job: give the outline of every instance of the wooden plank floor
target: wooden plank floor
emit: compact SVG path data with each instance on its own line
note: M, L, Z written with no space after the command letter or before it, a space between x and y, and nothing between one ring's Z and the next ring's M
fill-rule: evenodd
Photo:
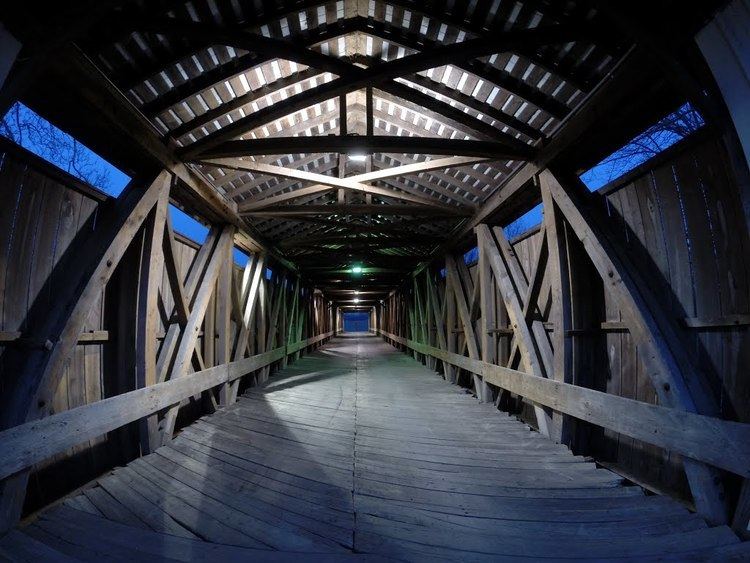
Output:
M744 557L749 551L726 526L713 528L668 498L644 495L639 488L622 486L619 478L538 435L520 422L473 398L374 336L339 338L276 375L265 387L252 389L234 406L204 418L182 431L173 443L100 479L96 486L43 513L35 521L0 540L0 555L19 560L286 560L299 557L315 561L370 559L491 561L500 558L690 559Z

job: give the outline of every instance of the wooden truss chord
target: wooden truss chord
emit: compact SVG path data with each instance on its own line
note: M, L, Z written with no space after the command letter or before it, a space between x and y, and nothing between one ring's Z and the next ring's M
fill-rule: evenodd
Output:
M679 340L671 321L663 311L657 299L649 293L648 286L640 279L635 269L627 265L617 248L606 235L606 229L590 207L583 204L582 198L589 193L576 178L566 186L548 170L539 174L542 185L549 191L555 204L565 218L572 231L582 243L594 266L612 293L624 315L632 333L644 350L643 358L647 373L655 388L660 404L674 408L711 415L718 413L711 391L704 386L703 377L697 371L686 348ZM684 465L697 508L706 518L717 524L726 522L728 517L721 481L713 467L687 459Z

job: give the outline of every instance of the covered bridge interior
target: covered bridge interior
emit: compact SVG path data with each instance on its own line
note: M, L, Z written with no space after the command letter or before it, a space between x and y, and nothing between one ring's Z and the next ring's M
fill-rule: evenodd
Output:
M0 555L15 560L372 559L478 561L517 558L745 560L750 546L750 270L750 6L746 0L704 2L571 0L195 0L46 2L6 2L0 13L0 116L23 105L123 172L131 181L117 197L38 156L19 138L0 139ZM583 174L638 143L626 169L592 190ZM173 207L206 226L205 240L195 241L175 231ZM645 146L663 134L672 146Z

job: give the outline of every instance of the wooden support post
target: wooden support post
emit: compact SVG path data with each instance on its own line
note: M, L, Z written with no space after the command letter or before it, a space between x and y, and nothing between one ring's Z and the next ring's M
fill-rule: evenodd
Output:
M444 300L446 315L446 347L448 352L453 353L458 353L458 337L454 330L457 322L455 293L453 287L453 276L447 276L447 267L450 257L446 257L446 269L445 296ZM458 380L458 369L454 366L446 367L446 377L451 383L456 384Z
M478 342L470 316L469 309L469 296L473 295L473 285L470 278L466 272L462 277L459 272L461 271L460 267L453 256L446 257L446 267L447 277L449 277L452 290L455 297L456 308L463 327L465 342L470 358L475 359L480 359ZM475 390L481 401L482 385L482 381L480 376L476 374L472 374ZM463 269L465 269L465 264L462 260Z
M436 289L434 280L428 271L427 280L427 294L429 298L430 305L432 309L436 327L436 333L438 344L441 349L447 350L446 328L444 320L444 309L440 301L437 289Z
M236 361L242 358L246 351L248 344L248 340L253 324L252 320L259 300L259 290L262 278L264 274L267 257L266 253L262 253L248 261L243 276L243 285L241 293L241 303L242 307L240 328L233 354L233 360Z
M261 274L258 292L258 305L254 323L255 333L253 340L256 344L257 348L257 353L261 353L267 351L266 344L266 340L268 329L268 312L270 308L268 304L270 299L268 286L264 274ZM257 384L259 380L265 372L265 367L256 373L253 383ZM237 384L233 389L234 398L236 398L238 388Z
M215 326L217 337L215 352L215 365L221 365L229 363L232 359L231 355L232 349L232 327L231 323L232 293L232 287L234 264L231 245L228 251L219 273L216 292L216 315ZM219 404L223 407L232 403L231 384L223 384L219 390Z
M518 289L511 272L515 267L500 250L500 246L508 242L499 228L494 232L495 236L500 237L500 242L496 243L492 233L487 225L478 225L476 229L480 252L484 253L494 275L497 284L504 301L514 332L515 339L520 351L523 365L526 372L539 377L545 377L544 367L536 347L534 338L524 316ZM534 406L539 431L546 436L550 436L551 415L539 406ZM525 287L523 292L524 298L529 289Z
M554 317L550 319L554 323L553 343L553 366L551 377L556 381L573 384L572 353L572 338L569 332L572 328L572 318L570 277L565 229L565 224L552 198L545 180L541 187L544 209L544 225L549 256L549 272L553 305L552 309ZM567 445L571 445L573 420L567 415L553 416L556 433L555 438Z
M680 340L673 325L674 321L663 310L658 298L652 294L647 283L641 278L637 270L629 265L615 243L608 237L605 219L596 216L596 211L583 203L592 197L577 177L568 177L563 183L549 171L540 173L540 180L551 195L560 211L583 246L624 316L631 333L643 352L641 356L648 376L652 381L661 405L712 416L717 416L719 411L712 393L697 371L688 351ZM727 523L728 513L721 478L717 470L705 464L684 458L684 467L698 511L713 524Z
M426 328L427 344L434 347L437 343L436 342L437 337L436 330L436 320L433 307L431 305L431 298L428 286L429 286L431 280L429 270L426 268L423 277L424 282L423 303L425 312ZM426 357L428 365L432 371L436 370L437 360L431 356Z
M298 302L297 317L295 327L296 328L294 336L293 342L299 342L303 340L303 335L305 332L305 323L307 315L306 313L309 305L311 292L305 290L305 294L309 296L307 302L303 303L302 294L303 288L301 288L298 298ZM298 361L304 348L294 353L292 361Z
M222 230L207 266L201 285L196 294L187 323L181 337L169 379L173 380L182 377L187 374L195 348L201 325L204 319L210 298L213 293L222 263L226 260L227 250L231 245L235 230L233 226L225 226ZM166 413L159 426L162 442L167 443L171 440L176 420L179 405L174 405Z
M285 333L285 344L288 346L297 340L295 338L298 320L298 312L300 292L300 280L299 276L296 276L294 285L292 291L291 300L286 311ZM286 366L288 362L288 356L285 355L282 361L282 366Z
M410 339L416 341L418 338L418 330L416 316L416 308L414 300L414 290L412 286L412 298L406 302L406 307L408 315L408 329L407 334ZM409 353L416 359L418 359L418 353L413 350Z
M427 336L425 312L423 305L423 301L420 289L418 275L412 278L413 285L414 301L415 340L422 343L427 344ZM420 360L420 356L417 352L415 356L417 359L426 363L427 359L422 357Z
M171 290L174 296L176 317L177 321L169 325L157 359L157 370L158 382L165 381L171 368L175 350L181 334L187 323L193 301L205 272L206 265L209 257L214 248L219 231L215 228L210 231L206 240L193 260L186 282L183 287L175 258L173 244L174 238L171 226L171 222L168 218L167 223L168 240L165 240L164 249L165 262Z
M135 349L136 353L135 370L136 387L141 388L153 385L157 382L156 362L157 352L157 334L158 320L157 298L164 268L163 245L169 198L169 189L165 189L145 223L145 235L141 252L136 317L136 336ZM158 446L158 421L155 414L139 422L140 444L143 455L150 453Z
M437 343L438 347L442 350L448 351L446 334L446 330L444 318L444 308L440 302L433 277L432 277L428 268L426 271L426 292L428 300L435 326ZM442 366L446 379L450 380L449 370L453 370L453 366L442 362Z
M491 270L485 253L480 251L477 267L477 279L475 285L478 289L480 340L482 361L490 363L497 363L496 334L492 331L496 326L496 315L494 299L494 290L492 283ZM493 398L492 390L486 382L482 381L480 398L480 402L491 402Z
M277 276L273 296L273 303L269 320L268 329L266 337L266 350L271 350L277 340L279 329L279 319L281 312L282 305L285 295L285 291L284 287L286 280L285 276ZM267 366L264 370L261 376L261 383L267 380L270 373L271 366Z

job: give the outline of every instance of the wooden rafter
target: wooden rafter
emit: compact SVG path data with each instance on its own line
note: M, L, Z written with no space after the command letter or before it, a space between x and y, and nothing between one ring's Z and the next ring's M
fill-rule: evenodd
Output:
M553 27L517 31L500 34L493 40L470 40L393 60L365 70L345 62L334 63L335 59L303 49L297 49L297 62L318 66L335 65L330 70L340 77L323 85L310 89L239 120L215 133L203 138L192 145L184 152L189 157L194 157L269 121L288 115L312 105L361 88L377 86L390 91L391 86L384 84L395 78L431 68L455 60L466 60L510 49L519 44L564 43L577 37L579 31L569 28ZM284 54L289 58L294 54L287 49Z
M474 157L497 160L527 160L533 158L535 151L530 147L509 147L500 141L485 141L450 139L427 137L416 138L395 136L391 137L377 135L372 137L361 136L291 137L272 137L261 139L226 141L201 154L192 157L201 160L229 157L240 157L256 155L299 153L344 153L359 152L372 153L395 152L414 154L442 155Z
M355 177L339 178L291 168L280 167L246 160L223 158L204 161L213 165L246 170L272 176L295 179L306 182L317 183L312 187L321 192L327 191L332 187L360 193L377 195L419 204L450 209L447 205L435 201L428 197L418 196L412 194L365 184ZM241 212L245 213L263 206L258 203L254 203L242 206ZM304 195L310 195L317 192L310 190Z
M387 205L377 204L329 204L327 205L279 205L245 213L247 215L271 217L292 217L314 215L348 215L353 216L360 215L426 215L430 216L439 215L469 216L468 213L457 207L450 211L440 208L422 205L407 205L391 204Z

